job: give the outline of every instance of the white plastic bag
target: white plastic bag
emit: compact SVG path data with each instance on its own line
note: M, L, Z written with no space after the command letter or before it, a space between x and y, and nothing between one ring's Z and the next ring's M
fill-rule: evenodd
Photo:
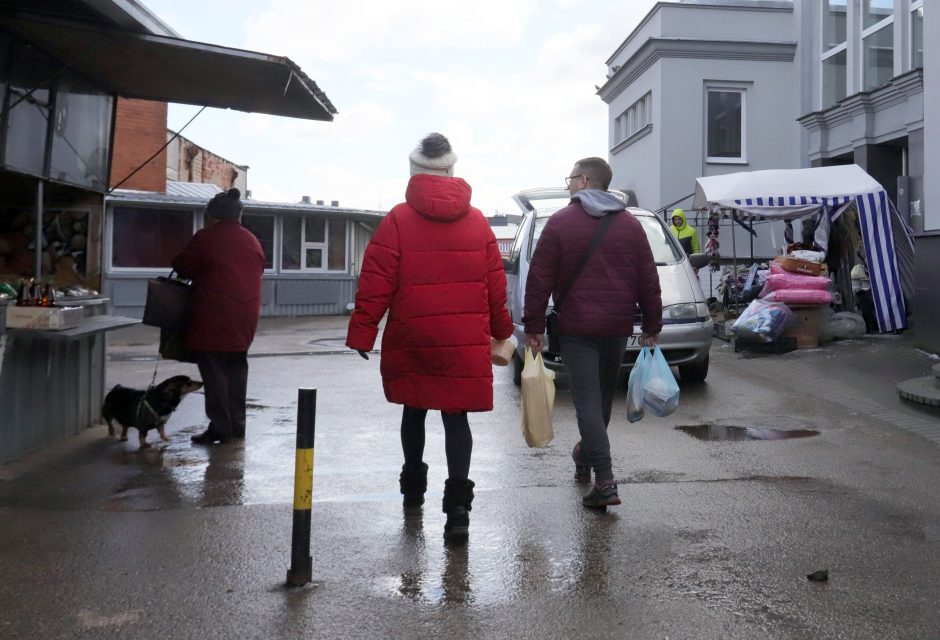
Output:
M679 400L679 387L664 356L658 346L652 351L647 347L643 347L631 372L628 385L628 396L627 419L632 423L643 419L646 409L659 417L665 417L676 410Z
M643 399L644 407L659 417L667 416L674 412L678 406L680 391L679 387L669 365L659 347L656 346L650 358L649 367L644 382L643 388L644 392Z
M521 375L522 407L522 427L527 446L538 448L547 446L553 438L552 414L555 394L554 372L545 367L541 353L533 357L531 349L526 348L524 366Z
M643 381L647 373L649 367L650 353L648 347L642 347L636 361L630 373L628 384L628 395L627 418L630 423L636 422L644 418L643 396Z

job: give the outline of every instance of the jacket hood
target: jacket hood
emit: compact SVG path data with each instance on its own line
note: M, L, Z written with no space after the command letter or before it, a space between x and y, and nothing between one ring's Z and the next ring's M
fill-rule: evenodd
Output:
M405 200L419 214L429 219L441 222L450 222L461 218L469 212L470 208L471 186L461 178L448 177L426 174L416 174L410 178L406 191Z
M670 220L675 217L680 217L682 222L678 225L674 225L677 229L681 229L686 223L686 217L683 209L675 209L670 217Z
M609 213L624 211L626 207L622 201L616 196L606 191L598 189L585 189L575 193L572 197L572 201L578 200L587 213L593 217L599 218Z

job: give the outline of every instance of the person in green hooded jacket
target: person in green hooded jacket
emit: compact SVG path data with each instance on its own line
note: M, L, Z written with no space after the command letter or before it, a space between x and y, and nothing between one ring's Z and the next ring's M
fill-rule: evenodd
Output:
M672 212L672 224L670 227L671 232L677 239L687 255L701 252L700 244L697 232L694 228L687 224L685 214L683 209L677 208Z

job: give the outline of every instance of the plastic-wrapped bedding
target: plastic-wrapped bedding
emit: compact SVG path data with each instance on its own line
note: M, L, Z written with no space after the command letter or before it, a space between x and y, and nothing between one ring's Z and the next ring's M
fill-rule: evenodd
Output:
M816 289L780 289L771 292L761 298L763 300L769 302L782 302L788 304L821 305L827 305L832 302L832 295L829 291Z

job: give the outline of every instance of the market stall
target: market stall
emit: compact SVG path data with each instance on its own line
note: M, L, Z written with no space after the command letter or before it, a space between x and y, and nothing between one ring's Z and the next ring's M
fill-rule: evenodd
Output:
M849 211L857 223L863 250L862 261L867 272L879 332L891 332L907 328L907 302L913 298L913 243L911 230L901 218L881 185L856 164L803 169L754 171L697 178L692 208L716 217L731 217L734 221L811 220L815 245L825 253L830 230Z

